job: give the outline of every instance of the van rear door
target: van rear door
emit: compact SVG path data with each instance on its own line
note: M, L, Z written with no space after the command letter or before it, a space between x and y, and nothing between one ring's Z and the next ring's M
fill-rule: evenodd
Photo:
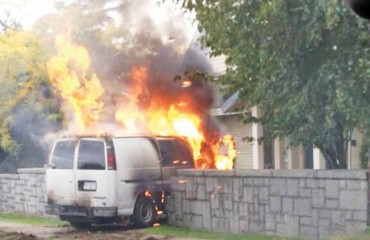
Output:
M76 194L74 185L75 179L73 165L74 167L75 148L77 144L77 139L64 139L66 140L61 140L55 143L52 151L48 166L46 170L46 188L47 198L48 204L67 205L71 205L74 203L75 195Z
M113 182L115 178L115 171L107 170L106 164L107 162L107 145L104 139L90 138L84 138L79 141L78 145L76 173L76 182L75 186L76 190L76 203L78 206L91 207L109 207L113 206L115 198Z

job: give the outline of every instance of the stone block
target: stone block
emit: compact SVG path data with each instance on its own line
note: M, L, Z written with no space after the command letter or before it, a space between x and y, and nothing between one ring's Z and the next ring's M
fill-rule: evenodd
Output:
M240 219L239 224L239 228L241 233L246 233L250 232L249 227L249 223L248 219Z
M311 216L312 208L312 199L308 198L297 198L295 199L294 200L294 214L296 214L298 216Z
M311 217L300 217L300 224L306 226L313 226L313 222Z
M253 185L256 186L261 187L265 185L265 179L260 177L257 177L253 179Z
M297 196L298 198L299 194L299 179L294 179L295 178L291 179L287 179L287 196Z
M324 189L313 189L312 192L313 207L315 207L320 208L325 206L325 194Z
M248 211L248 204L246 203L239 203L238 206L239 210L239 214L241 218L247 218L249 214Z
M192 215L191 218L190 228L196 230L205 230L204 226L203 225L203 217L201 216L196 215Z
M186 199L182 200L183 212L186 214L190 214L191 212L191 205L192 201L188 200L184 200Z
M319 220L322 219L331 219L332 217L332 210L324 209L320 209L319 212Z
M338 198L339 196L339 181L337 180L333 180L329 179L325 181L325 197L328 198Z
M287 214L286 217L287 231L287 235L285 236L292 237L298 237L299 235L299 226L300 222L299 221L299 217L289 214Z
M346 226L346 211L337 210L333 210L332 213L332 217L331 221L332 225L332 228L339 230L340 229L345 230Z
M197 200L206 200L206 196L205 183L201 183L197 185L197 197L196 195Z
M301 188L305 188L306 186L306 179L299 179L299 187Z
M225 210L233 210L233 195L231 194L223 194L223 196L221 200L224 203L221 203Z
M216 187L216 182L215 184L216 179L215 178L207 177L205 178L206 190L207 193L212 192L214 192Z
M367 212L365 211L353 211L352 214L352 219L356 221L367 221Z
M189 228L191 228L192 224L192 215L190 214L185 214L183 215L183 219L182 223L183 221L183 226Z
M259 233L263 231L263 223L260 221L258 220L254 221L256 220L251 220L249 224L249 230L250 232Z
M275 232L276 230L276 223L277 225L276 218L276 214L272 214L268 213L266 214L265 229L267 231Z
M254 201L254 188L252 187L244 187L243 190L243 201L249 203L253 203Z
M285 178L276 178L278 179L273 179L275 180L271 182L270 193L273 196L285 196L287 192L287 182Z
M349 190L355 190L366 189L367 187L367 182L365 181L351 180L347 180L346 183L346 189Z
M367 191L363 190L356 191L346 190L341 190L339 194L339 208L345 210L365 210L366 212L367 206Z
M270 198L270 211L274 213L281 213L282 211L281 205L282 205L281 197L273 196L271 197Z
M326 237L330 234L331 231L330 226L330 220L328 219L319 219L319 238L322 239Z
M299 231L300 236L302 236L309 239L318 239L319 233L318 229L317 227L305 226L301 226L300 229L300 233Z
M312 190L307 188L303 188L299 189L299 196L302 197L311 197L312 195Z
M346 232L351 234L360 233L366 230L367 226L367 222L365 221L346 221Z
M243 201L243 180L240 178L233 178L233 191L234 201L239 201L239 202Z
M276 228L276 232L278 236L286 236L287 232L287 226L285 222L283 223L277 223Z
M217 232L219 232L224 233L229 232L229 222L227 218L217 217L212 217L211 221L212 223L212 231Z
M282 212L283 214L292 213L293 211L293 200L294 199L290 198L283 197L282 200Z
M269 200L269 188L267 187L263 187L259 188L259 202L262 204L267 204Z
M310 179L306 179L306 187L309 188L318 188L319 182L317 179L309 178Z
M249 178L243 178L243 185L249 187L253 187L254 186L253 179L252 177L247 177Z
M240 226L239 221L239 214L238 212L234 212L229 218L230 226L230 232L233 233L239 233Z
M220 184L216 187L220 188L221 186L221 191L225 193L233 193L233 178L227 178L223 177L219 179Z
M191 200L195 200L197 197L197 186L194 178L187 178L185 190L185 195L186 199Z
M338 200L334 199L326 199L325 202L325 207L328 209L337 209L339 205L339 204Z

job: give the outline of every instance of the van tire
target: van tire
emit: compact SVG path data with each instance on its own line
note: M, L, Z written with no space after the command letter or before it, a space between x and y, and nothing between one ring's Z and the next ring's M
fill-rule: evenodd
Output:
M152 226L156 217L156 213L154 204L152 199L144 196L140 196L142 197L139 197L135 205L133 217L133 222L136 226L141 227L148 227Z
M74 221L70 221L70 224L74 227L78 229L88 229L90 228L92 224L89 222Z

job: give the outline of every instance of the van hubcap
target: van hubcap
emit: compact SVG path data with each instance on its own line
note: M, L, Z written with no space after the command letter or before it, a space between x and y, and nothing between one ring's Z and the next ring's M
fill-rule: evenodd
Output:
M151 207L146 204L143 204L141 207L140 212L141 216L144 221L147 221L151 219L152 214Z

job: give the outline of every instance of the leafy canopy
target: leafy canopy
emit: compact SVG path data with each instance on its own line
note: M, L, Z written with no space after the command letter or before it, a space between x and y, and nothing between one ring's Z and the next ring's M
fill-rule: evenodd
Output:
M347 147L354 127L364 130L368 128L370 116L369 110L370 100L370 70L369 51L370 47L369 24L355 16L345 1L339 0L245 0L237 1L205 0L199 1L185 0L182 5L189 10L195 10L200 30L205 32L202 41L204 45L211 48L214 55L226 54L228 67L227 74L220 79L221 83L225 84L230 92L239 91L239 95L245 109L255 106L259 107L261 113L258 119L271 134L270 138L281 137L288 137L293 145L315 146L321 150L331 168L346 168Z

